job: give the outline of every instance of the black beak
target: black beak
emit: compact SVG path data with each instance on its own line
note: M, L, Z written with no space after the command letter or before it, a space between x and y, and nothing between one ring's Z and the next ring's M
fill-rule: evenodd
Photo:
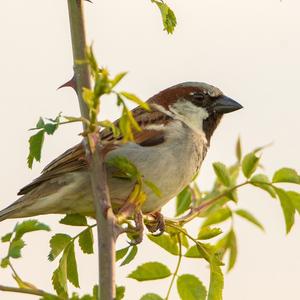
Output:
M223 95L223 96L218 97L215 101L212 107L212 109L216 112L221 113L223 114L232 112L240 109L244 107L243 106L239 104L239 103L228 97Z

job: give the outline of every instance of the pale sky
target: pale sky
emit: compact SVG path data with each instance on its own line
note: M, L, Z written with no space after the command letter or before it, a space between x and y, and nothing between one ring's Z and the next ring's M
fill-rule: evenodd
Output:
M237 137L241 136L246 151L273 141L274 145L265 151L262 161L268 175L283 166L293 167L300 171L299 113L300 109L300 98L298 90L300 85L300 1L241 0L177 0L168 2L176 13L179 22L174 34L170 36L163 32L159 12L149 0L105 1L94 0L94 4L86 4L86 16L89 41L94 43L94 48L100 64L108 67L113 74L122 71L131 71L119 87L135 93L145 100L162 89L182 81L203 81L217 86L227 95L237 100L244 106L243 110L226 116L212 139L211 147L203 165L199 182L204 189L210 187L213 177L211 162L222 161L228 164L234 161L234 147ZM74 93L71 89L55 90L72 76L72 60L66 0L17 0L1 2L0 21L1 45L0 53L2 104L1 118L2 130L0 205L2 209L16 199L17 190L37 176L44 165L79 140L80 125L69 125L62 128L52 137L46 139L42 162L35 165L32 171L26 167L29 134L27 129L33 127L40 116L53 117L61 111L66 115L79 115L78 104ZM235 269L225 276L224 300L266 300L296 299L299 294L300 262L300 218L296 215L296 224L289 236L285 235L284 222L279 203L270 198L262 191L245 188L240 194L240 207L248 209L264 223L266 230L265 234L243 221L236 220L239 250L238 260ZM51 290L50 277L58 262L47 262L49 234L34 233L28 235L23 253L24 258L15 262L15 266L24 279L46 290ZM148 261L167 261L171 269L175 268L177 261L146 240L140 247L136 262L118 270L117 283L127 285L126 300L135 300L147 292L156 292L165 297L170 279L141 283L125 278L138 264ZM89 292L97 279L96 256L82 256L78 250L82 292ZM196 260L186 260L180 273L194 273L207 283L208 270L204 262ZM45 216L38 219L50 225L55 233L70 229L57 224L58 217ZM102 117L113 119L118 116L117 109L110 107L109 99L104 99ZM37 299L37 297L0 292L0 299L10 300L23 299ZM10 276L10 271L0 269L0 285L15 285ZM4 221L0 227L1 236L13 228L15 221ZM166 215L172 215L174 201L166 209ZM0 257L5 256L6 247L0 244ZM175 285L172 300L178 300Z

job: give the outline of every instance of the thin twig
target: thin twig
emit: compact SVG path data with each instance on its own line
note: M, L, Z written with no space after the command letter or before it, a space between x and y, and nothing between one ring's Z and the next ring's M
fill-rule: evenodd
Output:
M1 285L0 284L0 289L1 291L10 292L21 293L25 294L29 294L39 296L49 296L54 298L52 299L66 300L66 299L61 297L47 292L40 289L34 289L22 288L12 287Z
M182 258L182 246L180 234L177 235L178 240L179 252L178 260L175 271L174 271L170 285L168 289L168 291L165 300L168 300L170 295L173 284L176 277L178 273Z

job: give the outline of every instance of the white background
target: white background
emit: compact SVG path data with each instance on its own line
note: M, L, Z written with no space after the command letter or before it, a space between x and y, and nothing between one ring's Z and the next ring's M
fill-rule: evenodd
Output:
M201 187L210 188L213 176L211 162L222 161L228 164L234 161L234 144L239 134L247 151L266 143L274 142L273 146L267 149L263 157L263 163L270 176L278 167L291 166L299 170L300 144L299 140L300 84L300 34L299 1L241 0L204 0L168 1L178 17L178 25L172 37L163 32L159 12L148 0L106 1L95 0L93 4L86 4L86 16L89 42L94 41L94 48L100 64L108 67L113 74L127 69L130 73L119 87L134 92L144 99L169 86L184 81L203 81L218 86L224 93L240 102L245 109L226 116L214 136L199 179ZM35 165L32 171L26 168L27 144L30 133L27 129L33 127L40 116L55 117L60 110L66 115L79 115L75 93L71 89L55 90L72 76L72 60L66 0L17 0L1 2L0 19L0 35L1 39L0 58L1 114L0 180L1 184L0 195L1 209L15 200L18 189L36 177L44 165L67 148L79 141L80 125L69 125L60 129L54 137L47 138L42 163ZM240 194L240 206L249 209L265 224L266 230L265 234L243 221L236 220L239 249L239 254L236 268L225 277L224 300L298 299L299 295L300 261L300 235L299 216L290 235L285 237L283 216L278 202L271 199L263 192L244 189ZM26 241L28 245L23 252L24 258L14 264L23 278L46 290L51 290L50 275L58 262L51 263L47 261L49 233L34 233L27 236ZM165 297L170 279L140 284L125 277L139 263L150 260L169 261L170 268L175 269L176 259L166 254L157 247L145 241L139 248L138 258L135 263L118 270L118 283L127 285L126 300L136 300L145 292L156 292ZM88 292L97 279L96 256L83 257L78 250L82 292ZM186 260L181 271L196 273L206 284L208 271L204 263L196 260ZM111 98L103 100L102 117L114 119L119 115ZM67 228L57 225L58 217L44 216L40 220L52 226L53 232ZM15 285L8 270L0 270L0 284ZM37 297L0 292L0 299L35 299ZM6 221L0 224L0 236L13 229L15 221ZM165 209L166 215L173 215L173 202ZM0 244L0 257L5 255L6 247ZM171 299L178 299L175 291Z

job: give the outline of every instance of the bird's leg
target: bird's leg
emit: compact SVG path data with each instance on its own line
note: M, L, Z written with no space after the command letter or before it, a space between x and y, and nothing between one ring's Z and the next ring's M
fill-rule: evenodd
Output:
M143 218L142 214L140 210L139 210L135 212L134 216L135 228L134 228L135 230L132 237L133 238L130 243L132 245L136 245L142 242L143 238L144 226L143 222Z
M146 215L150 217L150 220L148 220L146 226L148 230L152 233L158 232L154 235L158 236L163 234L165 230L165 222L164 217L159 210L156 212Z

